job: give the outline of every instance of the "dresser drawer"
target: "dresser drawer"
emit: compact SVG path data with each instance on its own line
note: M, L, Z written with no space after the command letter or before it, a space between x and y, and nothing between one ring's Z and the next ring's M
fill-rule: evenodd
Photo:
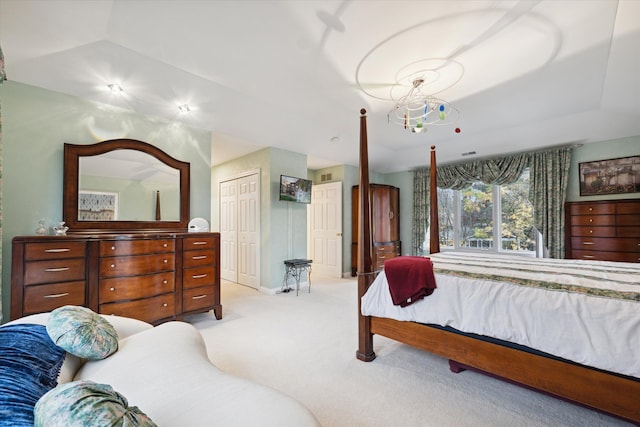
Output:
M570 256L575 259L598 260L605 261L628 262L640 262L640 253L626 252L603 252L583 250L574 250Z
M579 204L571 204L569 207L569 215L597 215L616 214L616 208L615 204L607 203L601 203L603 204L595 203L583 203Z
M24 245L25 249L25 260L27 261L53 259L74 258L84 258L86 255L86 242L73 242L61 241L59 242L33 243L27 243Z
M175 253L165 253L167 254L144 255L121 257L114 257L102 258L100 262L100 277L109 277L128 276L149 274L166 271L173 271L175 268Z
M600 238L596 237L592 238L586 237L573 237L571 240L572 249L577 250L602 251L619 252L640 252L640 239L628 238L618 238L614 239L608 238Z
M150 239L118 240L104 241L100 242L100 257L127 255L137 255L159 253L169 253L175 251L175 239L168 238L166 239Z
M639 201L629 202L624 202L618 203L617 210L618 215L635 215L637 220L640 220L640 199Z
M59 259L40 261L25 262L24 279L24 286L46 283L54 283L78 280L85 280L85 258L79 259Z
M183 239L183 250L185 251L203 249L211 249L215 248L215 241L214 237L188 237Z
M183 291L183 311L185 312L197 310L201 310L205 308L213 308L214 304L214 291L212 286L204 286L206 287L201 287L189 289Z
M135 318L149 323L153 323L162 319L166 319L175 317L175 294L167 294L158 296L134 301L108 303L99 305L99 311L101 314L122 316Z
M629 227L618 227L617 230L617 235L621 237L629 237L640 238L640 226L635 227L631 226L627 226Z
M581 216L571 216L570 221L571 225L580 226L616 226L616 216L612 215L603 215L599 216L587 215Z
M571 228L571 236L597 237L616 237L616 228L612 226L599 227L587 226L575 226Z
M75 281L73 282L39 285L26 287L24 290L23 311L23 315L52 311L57 308L66 305L76 305L81 306L85 304L85 281Z
M184 268L190 268L202 266L210 266L215 265L215 251L212 249L203 249L205 250L189 251L184 252L184 256L183 265Z
M185 289L189 288L193 288L202 286L213 285L216 283L216 277L215 275L216 271L215 267L211 266L205 267L200 267L188 269L183 271L183 286Z
M620 226L635 226L639 228L640 228L640 212L639 214L633 215L618 215L617 218L617 225Z
M136 276L101 279L99 289L99 302L103 303L136 299L168 293L174 292L175 286L175 273L173 271L156 274Z

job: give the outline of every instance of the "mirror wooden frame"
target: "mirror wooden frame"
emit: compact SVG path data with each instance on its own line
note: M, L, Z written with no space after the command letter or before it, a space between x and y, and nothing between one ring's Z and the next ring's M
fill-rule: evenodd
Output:
M64 143L63 206L63 219L69 228L69 232L104 232L115 231L119 232L128 231L134 232L156 230L165 231L176 230L183 231L187 229L189 220L190 188L190 163L177 160L160 149L146 142L130 139L114 139L86 145ZM122 220L106 221L78 221L79 183L79 161L81 157L98 155L121 149L135 150L151 155L163 163L179 171L180 191L180 221L126 221Z

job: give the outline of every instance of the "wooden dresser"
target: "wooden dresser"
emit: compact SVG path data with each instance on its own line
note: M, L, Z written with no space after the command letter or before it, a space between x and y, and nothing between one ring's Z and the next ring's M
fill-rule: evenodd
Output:
M218 320L223 316L220 302L219 233L158 232L148 233L51 236L20 236L13 239L12 250L11 319L51 310L64 305L82 305L100 313L131 317L155 324L181 318L185 315L212 310Z
M399 188L388 185L376 184L370 184L370 198L372 239L373 247L372 259L374 270L380 270L384 267L384 260L401 255L401 250L399 212ZM352 186L352 243L351 254L352 264L351 273L355 277L357 272L358 220L359 216L358 199L359 186Z
M640 262L640 199L626 199L622 200L592 201L588 202L566 202L565 207L565 258L584 259L629 262Z

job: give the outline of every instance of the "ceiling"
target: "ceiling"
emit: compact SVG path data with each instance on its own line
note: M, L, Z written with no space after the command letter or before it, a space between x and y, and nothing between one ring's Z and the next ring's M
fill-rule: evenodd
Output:
M213 165L268 146L306 154L310 170L340 164L358 165L359 109L367 109L370 169L380 172L405 171L428 164L428 146L437 145L439 164L499 154L567 144L587 143L640 135L640 0L449 1L321 0L197 0L86 0L0 0L0 38L8 79L176 121L213 131ZM430 126L425 134L413 134L388 120L395 105L390 97L410 88L408 77L424 71L428 79L424 87L455 106L461 114L453 125ZM113 96L106 85L120 83L125 93ZM180 114L177 105L189 104L191 112Z

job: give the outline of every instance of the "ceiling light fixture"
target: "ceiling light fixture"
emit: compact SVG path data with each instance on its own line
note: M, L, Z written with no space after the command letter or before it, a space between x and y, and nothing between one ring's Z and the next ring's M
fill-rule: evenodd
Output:
M397 100L394 109L388 113L388 120L402 126L413 133L426 133L428 125L450 125L458 121L459 117L459 111L448 102L432 95L428 95L423 92L425 80L422 76L412 80L412 85L408 93ZM454 132L460 133L460 129L457 127Z
M181 113L187 113L191 111L191 110L188 104L182 104L184 105L179 105L178 108Z
M119 84L115 83L111 84L109 84L108 87L110 90L112 94L120 94L124 92L122 88Z

